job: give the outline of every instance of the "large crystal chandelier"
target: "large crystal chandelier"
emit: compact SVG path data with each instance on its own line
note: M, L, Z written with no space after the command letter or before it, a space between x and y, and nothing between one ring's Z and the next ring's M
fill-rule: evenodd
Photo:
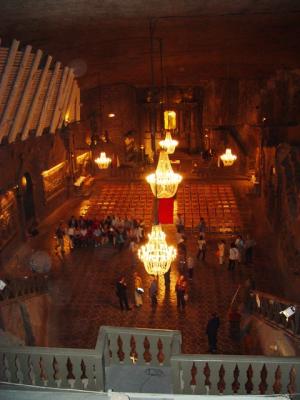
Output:
M146 177L147 182L150 184L153 195L158 198L170 198L174 196L177 190L178 184L181 182L182 178L179 174L173 172L170 161L168 155L166 151L161 151L160 153L156 171Z
M100 157L96 158L95 161L100 169L107 169L109 165L111 162L111 158L107 157L105 152L101 152L100 155Z
M225 166L232 166L235 161L236 161L237 157L236 155L232 154L231 149L229 148L227 148L224 154L221 155L220 158Z
M166 150L168 154L173 154L175 150L175 148L178 144L178 141L173 139L172 138L171 133L170 131L166 131L166 135L164 140L160 141L159 143L162 149Z
M143 263L148 274L153 275L162 275L166 273L170 268L171 262L175 260L177 254L176 249L172 246L168 246L165 239L166 237L165 233L162 230L161 225L153 225L152 228L151 233L148 235L149 239L148 243L142 246L138 251L138 256Z

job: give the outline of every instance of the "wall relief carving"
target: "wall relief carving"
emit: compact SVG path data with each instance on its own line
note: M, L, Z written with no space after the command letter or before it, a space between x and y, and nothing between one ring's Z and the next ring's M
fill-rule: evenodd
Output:
M59 164L48 170L42 172L43 183L44 189L44 193L46 202L50 200L63 189L65 188L66 184L66 162L63 162Z
M9 191L0 196L0 249L4 248L4 246L17 234L18 228L17 230L18 225L17 220L17 209L15 196L13 191Z

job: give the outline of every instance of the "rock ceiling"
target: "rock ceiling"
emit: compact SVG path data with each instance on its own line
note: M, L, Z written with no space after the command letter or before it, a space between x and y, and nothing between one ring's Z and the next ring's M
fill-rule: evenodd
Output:
M136 85L147 85L151 84L149 25L151 19L154 27L154 77L157 84L161 84L160 59L160 43L162 43L164 71L168 84L195 85L209 78L235 78L254 79L267 77L277 69L300 69L300 0L294 0L102 0L0 0L0 36L6 46L15 38L51 54L54 58L74 67L83 88L89 88L101 83L125 82Z

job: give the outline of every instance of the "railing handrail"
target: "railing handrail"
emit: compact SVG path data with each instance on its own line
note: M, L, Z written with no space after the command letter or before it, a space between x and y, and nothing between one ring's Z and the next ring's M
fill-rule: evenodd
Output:
M34 293L38 294L45 293L47 290L48 275L36 275L31 277L25 278L15 278L11 280L7 278L7 286L0 293L0 302L12 301L20 297L28 296L34 294Z
M288 300L284 298L261 291L256 290L252 290L251 293L255 295L257 294L258 296L271 300L276 301L276 302L285 304L288 306L293 305L300 308L300 303L290 300Z
M99 357L99 353L94 350L96 349L88 349L66 348L47 347L25 346L15 346L13 347L9 345L7 346L0 346L0 353L4 353L7 352L15 354L31 354L48 355L52 355L59 354L64 355L64 354L72 356L80 355L84 353L87 356L94 356Z
M256 356L240 355L225 355L203 354L180 354L171 356L171 361L178 362L185 362L183 361L192 362L218 362L222 363L231 362L238 362L239 364L244 363L248 364L261 362L261 364L269 363L292 364L300 364L300 357L284 357L266 356L254 355Z
M171 337L175 335L176 334L180 334L182 333L178 330L170 330L166 329L166 330L162 329L148 328L140 328L134 327L130 328L115 326L101 326L99 333L103 330L103 331L107 331L121 333L143 334L147 333L147 336L155 335L159 334L159 335L167 337Z

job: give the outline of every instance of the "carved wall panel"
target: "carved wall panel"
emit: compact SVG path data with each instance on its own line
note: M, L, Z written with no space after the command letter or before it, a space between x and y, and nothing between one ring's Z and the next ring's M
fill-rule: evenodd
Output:
M4 195L0 196L0 250L17 234L18 228L17 208L15 196L12 191L8 191Z
M66 187L66 162L63 162L59 164L50 169L43 172L42 173L44 192L46 202L50 200L57 194Z

